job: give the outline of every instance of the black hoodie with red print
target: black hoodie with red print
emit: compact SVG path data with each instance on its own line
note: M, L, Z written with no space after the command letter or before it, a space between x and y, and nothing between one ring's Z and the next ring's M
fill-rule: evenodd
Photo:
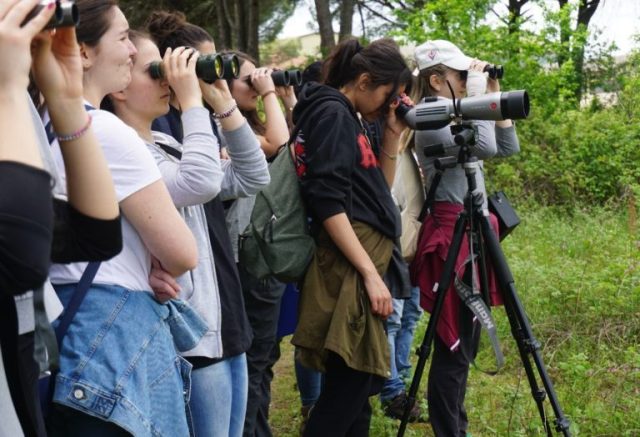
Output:
M350 221L359 221L367 223L393 240L400 235L400 223L398 210L393 201L377 157L350 101L337 89L311 82L302 89L293 113L293 120L296 125L295 143L296 165L301 182L302 192L308 211L317 225L326 219L340 213L346 213Z

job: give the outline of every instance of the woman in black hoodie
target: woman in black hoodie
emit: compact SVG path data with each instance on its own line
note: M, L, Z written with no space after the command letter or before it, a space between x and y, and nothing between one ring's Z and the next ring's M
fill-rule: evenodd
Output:
M367 398L380 390L383 380L389 376L389 352L382 321L392 312L391 295L382 278L390 260L394 239L400 235L400 220L389 190L394 177L399 135L406 125L394 115L400 96L412 77L395 43L388 39L377 40L364 48L354 39L340 43L326 61L323 68L324 84L311 83L303 89L293 115L297 133L295 144L296 164L304 198L312 221L317 249L302 286L298 327L292 341L298 348L298 358L303 365L325 372L325 381L321 396L313 409L304 436L367 436L372 412ZM381 145L372 145L362 121L373 122L383 118Z

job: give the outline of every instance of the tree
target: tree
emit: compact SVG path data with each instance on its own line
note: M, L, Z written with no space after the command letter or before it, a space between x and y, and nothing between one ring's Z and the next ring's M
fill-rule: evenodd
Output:
M352 26L354 11L355 4L355 0L343 0L340 9L340 23L339 42L352 36Z
M315 0L316 13L321 41L321 50L324 56L331 51L335 45L334 33L332 23L332 16L330 8L329 0Z
M213 37L219 49L236 49L246 52L259 61L259 43L274 39L293 10L298 0L159 0L152 2L144 0L121 0L120 5L133 28L141 28L150 14L153 10L173 10L182 11L190 22L206 29Z

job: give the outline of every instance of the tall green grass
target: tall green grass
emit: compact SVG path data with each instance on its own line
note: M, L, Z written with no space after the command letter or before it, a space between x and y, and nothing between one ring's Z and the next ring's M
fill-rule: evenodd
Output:
M571 431L575 436L640 436L640 237L630 223L624 208L576 210L569 213L548 208L527 207L519 212L523 222L502 244L515 280L516 289L531 323L534 335L542 345L541 353L565 415L572 422ZM545 433L504 312L500 307L494 313L507 363L498 376L489 376L475 369L471 369L466 404L470 421L469 430L473 436L541 436ZM283 355L274 379L271 423L277 436L297 436L299 423L299 405L291 363L292 357L291 347L285 338ZM371 428L371 436L395 436L398 422L384 417L378 402L374 399L374 415ZM477 362L480 369L491 369L495 362L491 350L484 338ZM406 436L432 436L429 424L410 424ZM421 343L428 315L424 315L417 332L415 344ZM547 414L553 417L553 411L546 401ZM424 388L429 368L422 379Z

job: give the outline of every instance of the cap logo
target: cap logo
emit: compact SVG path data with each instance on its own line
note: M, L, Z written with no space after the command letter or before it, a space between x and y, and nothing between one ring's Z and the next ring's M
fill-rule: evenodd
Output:
M433 49L429 51L427 55L431 61L432 60L437 56L437 50Z

